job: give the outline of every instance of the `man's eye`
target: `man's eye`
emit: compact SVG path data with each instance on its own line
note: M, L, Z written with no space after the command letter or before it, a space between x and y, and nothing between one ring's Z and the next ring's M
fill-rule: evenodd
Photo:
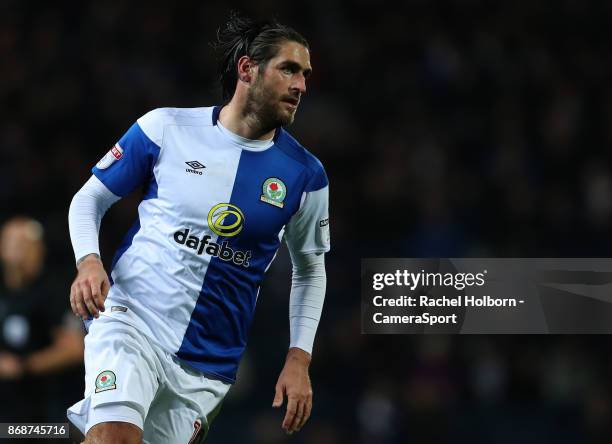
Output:
M282 70L283 74L290 75L294 72L289 68L282 68Z

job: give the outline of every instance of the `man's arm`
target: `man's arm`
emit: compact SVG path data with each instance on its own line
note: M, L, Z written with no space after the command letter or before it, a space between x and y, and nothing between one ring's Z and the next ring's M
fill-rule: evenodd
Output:
M289 307L290 327L290 346L283 369L276 385L273 407L281 407L285 393L288 399L287 410L281 427L288 433L299 431L310 417L313 393L308 372L314 340L322 309L325 294L326 278L323 253L316 253L304 254L289 249L293 265L292 282Z
M96 177L92 176L76 194L71 203L69 211L69 226L71 241L74 249L78 272L70 291L70 300L72 311L83 319L87 319L91 316L98 317L100 311L104 311L104 303L110 287L110 282L100 259L98 235L102 218L110 206L120 198L114 194Z
M288 433L300 430L310 416L312 405L312 389L308 372L314 340L322 309L325 295L326 279L324 253L329 251L328 188L326 176L321 168L319 180L314 181L316 186L305 192L301 207L287 224L285 238L293 264L292 283L289 308L290 328L290 346L286 361L277 383L273 407L281 407L285 393L288 399L287 411L282 424L283 429Z
M67 368L82 361L84 348L82 327L81 323L65 311L63 321L52 329L53 342L49 346L31 353L23 357L6 351L0 353L0 379L20 379L28 375L36 375L47 374Z
M73 322L67 319L53 331L53 343L46 348L32 353L25 358L24 363L24 370L31 374L45 374L60 370L83 361L83 348L84 350L82 327L76 319L72 318ZM75 321L78 325L72 325ZM69 312L65 314L69 317Z
M149 184L161 149L161 137L163 133L164 111L159 109L149 112L137 120L111 149L96 165L92 170L94 175L75 196L71 204L69 215L70 234L77 261L78 274L71 287L70 297L72 309L79 316L87 318L91 315L98 318L99 310L103 310L106 297L111 285L99 257L98 234L102 217L112 204L144 184Z

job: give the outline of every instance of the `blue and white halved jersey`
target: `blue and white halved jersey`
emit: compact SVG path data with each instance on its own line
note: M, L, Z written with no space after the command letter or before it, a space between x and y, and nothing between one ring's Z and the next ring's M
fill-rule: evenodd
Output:
M328 181L322 164L283 129L278 129L272 141L255 141L244 139L222 127L218 121L219 107L186 109L164 108L151 111L139 119L93 169L95 176L116 196L124 196L144 184L145 192L138 209L138 221L130 230L114 257L111 278L113 283L107 299L106 313L130 323L184 361L203 372L229 382L234 382L239 361L245 348L260 286L284 235L289 248L294 252L317 253L329 251L328 200ZM126 307L127 311L108 309L113 306Z

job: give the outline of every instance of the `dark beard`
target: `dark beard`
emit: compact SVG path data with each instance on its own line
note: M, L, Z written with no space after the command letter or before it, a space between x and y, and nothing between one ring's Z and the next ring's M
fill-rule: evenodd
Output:
M294 115L281 113L278 108L278 105L273 104L277 101L271 94L267 93L263 87L261 78L258 78L249 90L247 94L247 98L244 113L244 115L250 117L259 124L264 132L270 131L281 126L287 126L293 123Z

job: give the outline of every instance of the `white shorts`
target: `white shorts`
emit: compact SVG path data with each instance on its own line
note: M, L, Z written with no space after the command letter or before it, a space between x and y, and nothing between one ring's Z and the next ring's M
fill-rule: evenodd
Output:
M179 443L198 442L207 434L209 426L221 407L222 401L231 385L208 377L184 364L174 356L164 350L129 324L102 314L99 319L92 322L88 333L85 337L85 398L67 410L68 419L84 434L94 425L104 422L116 421L134 424L143 430L143 443Z

